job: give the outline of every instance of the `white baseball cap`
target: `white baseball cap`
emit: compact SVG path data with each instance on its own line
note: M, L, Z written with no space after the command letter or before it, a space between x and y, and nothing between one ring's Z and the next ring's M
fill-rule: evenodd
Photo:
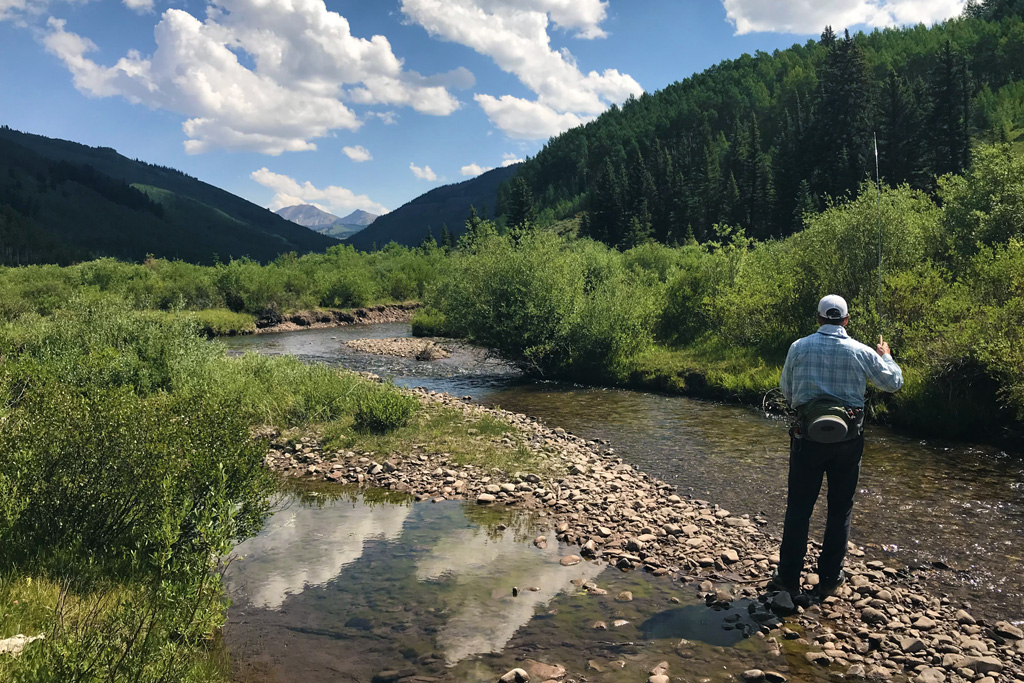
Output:
M848 308L846 300L842 297L837 295L827 295L820 300L817 309L818 315L829 320L842 320L848 316Z

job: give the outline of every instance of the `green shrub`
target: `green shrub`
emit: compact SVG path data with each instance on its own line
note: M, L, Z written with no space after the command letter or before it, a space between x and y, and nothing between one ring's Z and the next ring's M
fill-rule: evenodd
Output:
M458 336L458 333L449 327L446 319L443 313L435 309L429 308L420 308L413 316L411 323L412 335L419 337L429 337Z
M377 434L385 434L406 425L419 408L419 402L413 397L403 393L391 386L386 385L366 389L359 399L355 412L353 425L356 430Z

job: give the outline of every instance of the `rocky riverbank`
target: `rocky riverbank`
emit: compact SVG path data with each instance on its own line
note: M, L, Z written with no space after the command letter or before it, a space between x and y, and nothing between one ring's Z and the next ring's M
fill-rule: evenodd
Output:
M401 303L403 304L382 305L349 309L319 309L283 314L276 312L267 312L257 319L255 334L293 331L308 329L326 328L357 324L365 324L407 322L411 320L413 313L421 305L417 303Z
M452 341L438 338L369 338L365 339L357 339L346 342L347 346L356 350L377 355L388 355L397 357L412 358L423 361L432 361L450 357L452 352L445 346Z
M387 455L346 451L327 452L310 437L290 446L279 441L268 455L266 464L285 475L344 483L354 483L410 493L420 499L467 499L482 505L511 505L553 520L558 539L580 549L561 559L568 566L585 561L605 562L625 571L640 570L671 577L697 590L711 608L728 609L738 598L751 598L749 614L760 627L749 635L765 638L769 649L781 657L799 658L820 671L847 678L910 680L919 683L1024 683L1024 634L1017 625L1003 621L992 623L973 618L966 607L928 593L921 581L927 570L909 570L863 559L863 554L853 547L847 565L849 582L821 604L808 594L766 593L763 588L776 564L778 541L761 528L768 520L726 510L711 502L678 496L673 488L621 461L607 442L588 441L519 414L484 408L453 397L420 390L413 392L424 403L458 409L470 417L493 416L511 424L516 434L493 437L495 445L517 443L539 456L544 465L533 472L500 472L451 463L447 455L418 448L408 453ZM778 680L777 674L754 670L732 673L745 680ZM818 577L807 575L804 590L812 588ZM534 542L541 546L554 539L539 537Z

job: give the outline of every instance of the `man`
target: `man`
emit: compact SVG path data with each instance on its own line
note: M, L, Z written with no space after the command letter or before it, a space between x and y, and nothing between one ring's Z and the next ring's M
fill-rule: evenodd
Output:
M831 595L846 580L842 570L848 542L854 494L856 490L864 444L863 431L863 408L867 380L883 391L896 392L903 386L902 372L891 356L888 344L880 337L875 350L850 338L845 329L849 321L847 302L841 296L829 295L820 300L817 311L819 331L792 343L781 375L781 389L790 406L797 410L798 420L791 432L787 509L778 568L768 588L798 594L807 546L809 521L825 475L828 479L827 519L822 548L818 561L818 593L822 598Z

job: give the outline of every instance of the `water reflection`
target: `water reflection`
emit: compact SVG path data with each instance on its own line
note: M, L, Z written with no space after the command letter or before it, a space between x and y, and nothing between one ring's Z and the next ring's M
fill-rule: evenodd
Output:
M427 556L417 562L416 576L421 580L446 580L454 583L452 599L448 604L451 615L436 637L450 666L473 654L501 651L518 629L528 623L537 612L560 593L575 590L572 579L592 580L603 571L607 565L595 563L583 563L571 569L561 566L558 560L569 551L554 541L553 529L545 534L553 543L544 550L538 550L511 533L505 532L496 537L480 528L462 530L443 537ZM512 586L521 589L518 597L512 597Z
M369 506L361 502L335 502L330 508L330 514L324 514L316 507L299 503L296 499L292 499L268 520L262 533L238 546L233 553L234 559L227 574L229 592L236 595L244 594L246 600L255 607L279 610L287 598L313 586L321 586L341 575L345 568L355 562L362 556L365 545L370 539L397 540L411 511L411 505L385 505Z
M575 590L572 579L591 580L606 568L594 562L564 568L558 561L569 549L560 547L549 530L550 547L541 551L528 541L535 533L528 518L513 520L509 527L479 524L475 510L457 502L370 505L358 497L347 497L313 506L294 497L271 517L262 533L238 546L225 577L233 603L226 635L229 646L243 661L252 649L272 653L275 658L300 656L292 665L321 670L315 659L364 639L377 640L400 631L403 642L429 641L428 650L440 650L448 667L476 654L501 652L511 637L554 597ZM317 649L305 664L303 651ZM512 595L513 585L522 589L517 598Z

